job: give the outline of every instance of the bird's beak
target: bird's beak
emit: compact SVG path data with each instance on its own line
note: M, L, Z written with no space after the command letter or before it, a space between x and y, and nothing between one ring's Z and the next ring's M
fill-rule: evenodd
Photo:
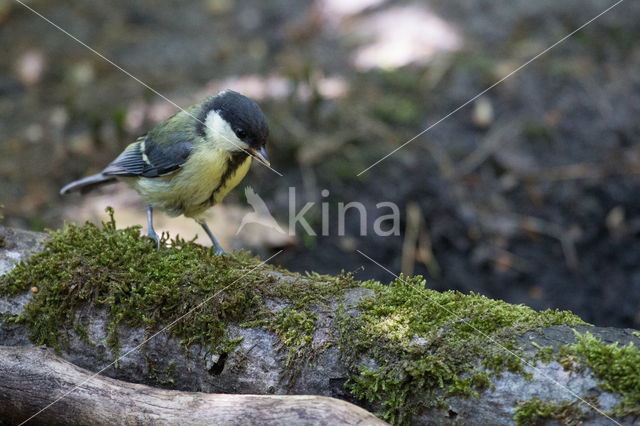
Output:
M264 147L262 147L258 150L251 150L251 153L256 157L264 164L267 166L270 166L270 161L269 161L267 153Z

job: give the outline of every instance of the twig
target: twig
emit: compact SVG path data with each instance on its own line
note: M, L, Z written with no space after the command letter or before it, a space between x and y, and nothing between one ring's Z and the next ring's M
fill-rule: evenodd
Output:
M413 275L416 257L416 250L422 224L422 213L420 208L416 202L409 202L407 206L406 223L405 233L403 242L401 264L401 270L404 276L409 276Z

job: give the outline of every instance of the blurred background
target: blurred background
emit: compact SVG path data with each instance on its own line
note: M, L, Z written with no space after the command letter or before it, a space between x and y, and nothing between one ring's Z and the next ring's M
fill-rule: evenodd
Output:
M640 25L640 3L628 0L364 174L358 173L614 3L601 0L431 0L427 1L339 0L58 1L32 0L27 4L184 108L227 87L257 99L269 119L271 131L269 150L273 165L283 178L257 164L224 204L211 210L211 226L227 248L247 248L265 257L283 246L288 249L273 261L295 271L352 272L359 278L393 279L389 274L355 252L356 248L396 272L425 275L429 288L472 291L537 308L568 308L595 324L640 328ZM137 137L177 109L13 0L0 0L0 198L6 225L35 230L60 227L65 222L102 221L105 206L114 205L119 226L145 224L144 207L137 195L120 183L84 197L58 195L59 188L70 181L100 170ZM347 217L347 237L285 236L255 224L234 235L242 216L250 210L242 188L250 184L285 228L289 218L288 187L296 187L297 204L329 202L333 232L337 202L361 201L369 208L368 237L361 237L357 211ZM401 236L376 237L371 231L380 201L393 201L401 208ZM192 221L158 216L157 229L192 238L201 231ZM319 208L305 216L319 234Z

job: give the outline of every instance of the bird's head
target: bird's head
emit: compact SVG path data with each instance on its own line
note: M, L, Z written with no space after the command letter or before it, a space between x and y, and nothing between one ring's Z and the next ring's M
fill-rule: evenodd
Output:
M203 102L199 118L198 132L217 147L232 152L247 152L269 166L269 162L265 148L269 131L265 115L256 102L234 91L226 90Z

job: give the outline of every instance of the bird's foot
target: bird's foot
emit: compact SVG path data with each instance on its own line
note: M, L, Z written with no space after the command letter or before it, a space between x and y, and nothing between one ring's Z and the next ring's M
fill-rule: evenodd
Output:
M198 221L197 221L202 227L206 233L209 237L211 241L216 255L222 255L229 254L223 250L222 247L213 234L204 220L200 220Z
M156 249L159 250L161 245L161 239L159 235L154 231L147 233L147 237L155 241Z
M222 256L220 255L225 255L229 254L229 253L220 247L214 247L215 253L217 255Z

